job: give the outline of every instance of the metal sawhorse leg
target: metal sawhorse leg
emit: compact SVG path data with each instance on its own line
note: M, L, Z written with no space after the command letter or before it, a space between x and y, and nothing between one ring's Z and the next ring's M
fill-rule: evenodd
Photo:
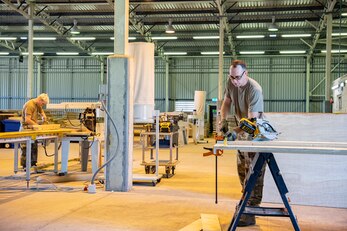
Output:
M253 161L252 166L249 170L247 177L246 185L241 199L236 208L234 216L228 229L229 230L235 231L239 221L242 214L256 215L261 216L275 216L290 217L293 226L295 231L300 231L297 221L289 204L288 200L285 195L288 191L275 159L273 153L257 153ZM256 181L263 166L263 165L267 163L270 170L285 207L285 208L256 207L246 206L255 185Z

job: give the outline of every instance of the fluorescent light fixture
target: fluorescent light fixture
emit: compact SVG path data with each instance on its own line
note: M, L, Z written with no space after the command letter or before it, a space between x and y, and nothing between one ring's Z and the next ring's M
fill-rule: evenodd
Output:
M262 35L239 35L237 36L236 37L236 38L241 39L246 39L259 38L263 38L266 36Z
M56 40L56 37L33 37L33 40L42 40L40 41L45 40L49 40L47 41L52 40ZM25 40L29 39L26 37L20 37L20 39Z
M332 36L347 36L347 33L332 33Z
M57 55L63 55L61 56L68 55L79 55L79 53L77 52L56 52Z
M278 36L275 34L270 34L269 37L272 38L274 38Z
M128 37L128 40L136 40L136 37ZM111 40L114 40L114 37L110 37Z
M164 55L187 55L187 52L164 52Z
M346 53L347 51L347 50L331 50L331 53ZM325 53L326 53L326 50L323 50L320 52Z
M152 37L153 40L175 40L179 38L175 37L171 37L173 36L169 37Z
M193 36L193 39L198 39L196 40L201 39L218 39L221 37L217 36Z
M343 13L342 12L341 16L347 16L347 12Z
M340 85L335 85L330 89L334 90L338 88L339 86Z
M275 31L278 31L278 27L275 22L275 16L272 17L272 22L268 27L268 31L273 31L271 32Z
M94 37L70 37L70 40L80 40L83 41L81 40L85 41L89 41L97 39Z
M15 40L18 38L16 37L0 37L0 40Z
M0 55L9 55L9 52L0 52Z
M70 31L71 34L80 34L80 32L77 25L77 21L75 18L73 21L73 26Z
M175 31L172 25L172 19L169 19L168 26L166 28L165 33L171 34L175 33Z
M44 55L44 53L42 52L33 52L33 55ZM23 52L20 54L25 55L29 55L29 52Z
M311 34L285 34L281 35L281 37L287 38L291 38L306 37L311 37Z
M90 54L95 55L110 55L115 53L112 52L93 52Z
M307 52L304 50L283 50L285 51L281 51L278 53L283 54L303 54Z
M213 51L211 52L201 52L201 55L219 55L219 54L218 50L217 52ZM225 54L225 52L222 53Z
M243 54L263 54L266 52L264 51L241 51L238 53Z

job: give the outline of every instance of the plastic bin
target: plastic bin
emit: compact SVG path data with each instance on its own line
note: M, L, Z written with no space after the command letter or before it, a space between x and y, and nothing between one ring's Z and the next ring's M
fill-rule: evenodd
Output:
M17 120L15 120L6 119L2 121L3 127L3 131L6 132L10 132L19 131L21 122ZM14 148L14 147L13 143L5 143L4 146L6 148Z

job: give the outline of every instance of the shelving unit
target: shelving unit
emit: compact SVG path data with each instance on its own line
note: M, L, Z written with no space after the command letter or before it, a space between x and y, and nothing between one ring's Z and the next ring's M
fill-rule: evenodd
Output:
M165 175L162 177L171 178L175 173L176 166L179 162L178 157L178 144L174 142L174 137L179 135L177 131L175 132L159 132L159 139L157 139L155 132L141 132L142 152L142 161L141 165L144 165L146 174L154 173L158 171L157 166L165 166ZM158 164L154 157L153 152L156 148L157 140L159 140L159 151L164 149L169 150L169 159L165 160L158 158ZM173 157L173 151L175 148L175 157ZM163 153L160 154L163 155Z

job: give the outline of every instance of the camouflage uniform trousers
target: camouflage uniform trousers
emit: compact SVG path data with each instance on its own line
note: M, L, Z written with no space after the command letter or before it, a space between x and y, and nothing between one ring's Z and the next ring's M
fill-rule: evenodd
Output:
M31 144L31 166L36 166L38 154L38 143L36 140L35 142ZM22 165L24 169L26 166L26 144L22 144L20 145L21 149L21 167Z
M256 154L255 152L242 152L238 151L237 160L238 173L240 181L242 188L242 192L244 191L246 184L246 177L248 173L249 169L250 166ZM260 176L258 177L255 185L252 192L247 204L251 206L256 206L260 205L262 198L264 179L265 169L266 165L264 164L262 168Z

